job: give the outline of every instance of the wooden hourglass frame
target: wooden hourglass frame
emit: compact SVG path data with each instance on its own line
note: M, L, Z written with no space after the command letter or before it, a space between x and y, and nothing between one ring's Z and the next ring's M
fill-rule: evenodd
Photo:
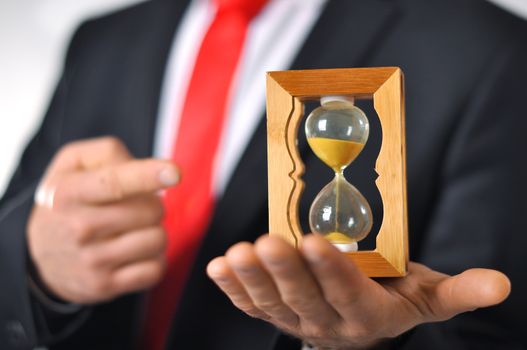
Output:
M364 273L371 277L398 277L407 274L408 258L408 232L407 223L404 89L403 71L397 67L380 67L376 68L327 69L268 72L267 77L267 131L268 153L269 229L271 235L279 235L295 246L299 245L303 235L298 216L298 204L304 188L304 184L301 178L304 172L304 165L297 148L297 138L300 122L304 116L304 103L308 101L318 101L321 97L337 95L353 97L357 99L373 99L373 104L379 118L383 137L375 168L378 175L376 182L383 204L383 219L376 240L376 250L342 253L349 256Z

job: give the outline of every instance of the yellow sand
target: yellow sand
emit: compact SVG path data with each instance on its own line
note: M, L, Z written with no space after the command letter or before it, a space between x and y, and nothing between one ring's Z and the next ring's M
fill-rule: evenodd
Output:
M342 168L351 163L358 155L362 151L364 144L356 142L336 139L312 137L313 138L307 138L308 143L316 155L326 164L336 172L340 172Z
M332 243L350 243L354 242L354 240L347 236L341 233L337 232L331 232L323 237Z

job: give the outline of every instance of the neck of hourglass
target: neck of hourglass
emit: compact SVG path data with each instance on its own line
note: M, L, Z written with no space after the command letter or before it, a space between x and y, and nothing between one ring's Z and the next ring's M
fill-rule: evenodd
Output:
M344 171L345 167L344 167L340 169L333 169L335 172L335 177L338 178L344 178Z

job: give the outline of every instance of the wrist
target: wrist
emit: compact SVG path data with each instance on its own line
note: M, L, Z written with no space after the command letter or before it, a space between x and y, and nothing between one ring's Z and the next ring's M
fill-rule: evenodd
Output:
M77 313L84 307L79 304L69 302L59 297L49 289L41 278L36 266L28 253L27 262L27 281L30 293L34 297L36 301L48 310L55 313L64 315Z
M83 306L79 304L73 303L68 302L58 298L49 292L45 286L39 280L34 278L35 277L28 273L28 285L31 293L36 300L47 309L53 312L60 314L73 314L79 312Z

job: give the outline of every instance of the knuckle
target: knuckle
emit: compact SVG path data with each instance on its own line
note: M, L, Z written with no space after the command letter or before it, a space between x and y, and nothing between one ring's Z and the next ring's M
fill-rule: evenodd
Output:
M81 252L80 257L81 261L85 268L90 269L96 269L103 264L103 260L100 253L94 250L83 250L85 251Z
M106 298L110 295L111 291L111 287L110 280L106 274L101 272L91 272L87 274L86 283L86 288L89 294L95 299L102 299Z
M160 223L164 217L164 207L162 202L160 198L156 194L140 200L137 204L134 205L134 208L138 214L141 214L142 220L147 224L155 225Z
M164 271L164 267L160 264L154 264L150 270L149 269L148 273L144 274L140 280L139 284L144 287L146 288L150 287L154 285L160 281L163 275Z
M164 274L166 267L166 265L164 257L161 257L153 264L150 276L151 283L153 284L161 280Z
M353 293L346 293L342 295L328 295L326 296L326 300L332 305L338 305L347 306L352 305L356 303L358 299L358 296Z
M295 309L303 311L303 310L307 310L311 309L314 303L318 302L318 295L315 294L311 295L306 295L308 294L300 296L298 295L291 295L283 296L283 300L286 304L291 306Z
M128 152L127 151L125 146L121 140L114 136L104 136L99 139L99 141L102 145L106 152L113 154L124 153Z
M77 204L80 200L85 189L79 185L79 177L75 174L65 174L60 176L56 176L47 183L45 184L52 196L52 205L54 209L66 210Z
M323 325L314 325L309 328L308 334L309 338L314 339L325 339L332 335L332 332L330 328L322 326Z
M152 269L150 276L151 281L154 283L161 279L162 276L164 271L164 265L158 262L159 263L156 263Z
M245 311L245 310L253 308L258 309L259 309L249 298L245 293L235 292L229 292L227 295L235 306L240 309Z
M72 215L67 224L70 232L74 240L78 243L83 243L87 241L91 235L92 230L89 224L85 221L78 217L79 216Z
M167 245L168 241L167 235L165 230L161 227L160 227L153 230L153 234L151 236L153 240L154 250L160 252L158 253L162 253L165 249Z
M281 311L283 309L283 305L281 301L273 299L268 299L270 300L258 300L254 302L255 306L259 309L267 312L274 313Z
M164 206L161 200L160 199L156 197L152 202L151 207L150 205L154 223L155 222L159 222L163 219L165 212Z
M100 174L100 176L98 180L100 184L105 190L109 196L117 201L124 199L124 192L120 184L118 176L115 169L110 168Z
M230 298L232 303L239 309L247 313L252 310L255 312L261 312L254 304L247 300L247 298L241 298L238 296L229 295Z
M230 300L234 306L248 315L254 318L258 318L266 320L271 318L267 314L252 303L247 297L243 297L240 295L229 295Z
M55 158L59 160L70 157L72 155L76 153L77 153L77 149L79 148L80 141L74 141L66 144L61 147L57 153L55 157Z
M164 255L162 255L158 260L158 275L157 280L161 279L164 275L166 271L167 267L166 259Z
M260 310L254 307L252 307L244 309L240 308L240 309L249 316L253 318L257 318L265 320L269 320L270 318L270 316L269 316Z

